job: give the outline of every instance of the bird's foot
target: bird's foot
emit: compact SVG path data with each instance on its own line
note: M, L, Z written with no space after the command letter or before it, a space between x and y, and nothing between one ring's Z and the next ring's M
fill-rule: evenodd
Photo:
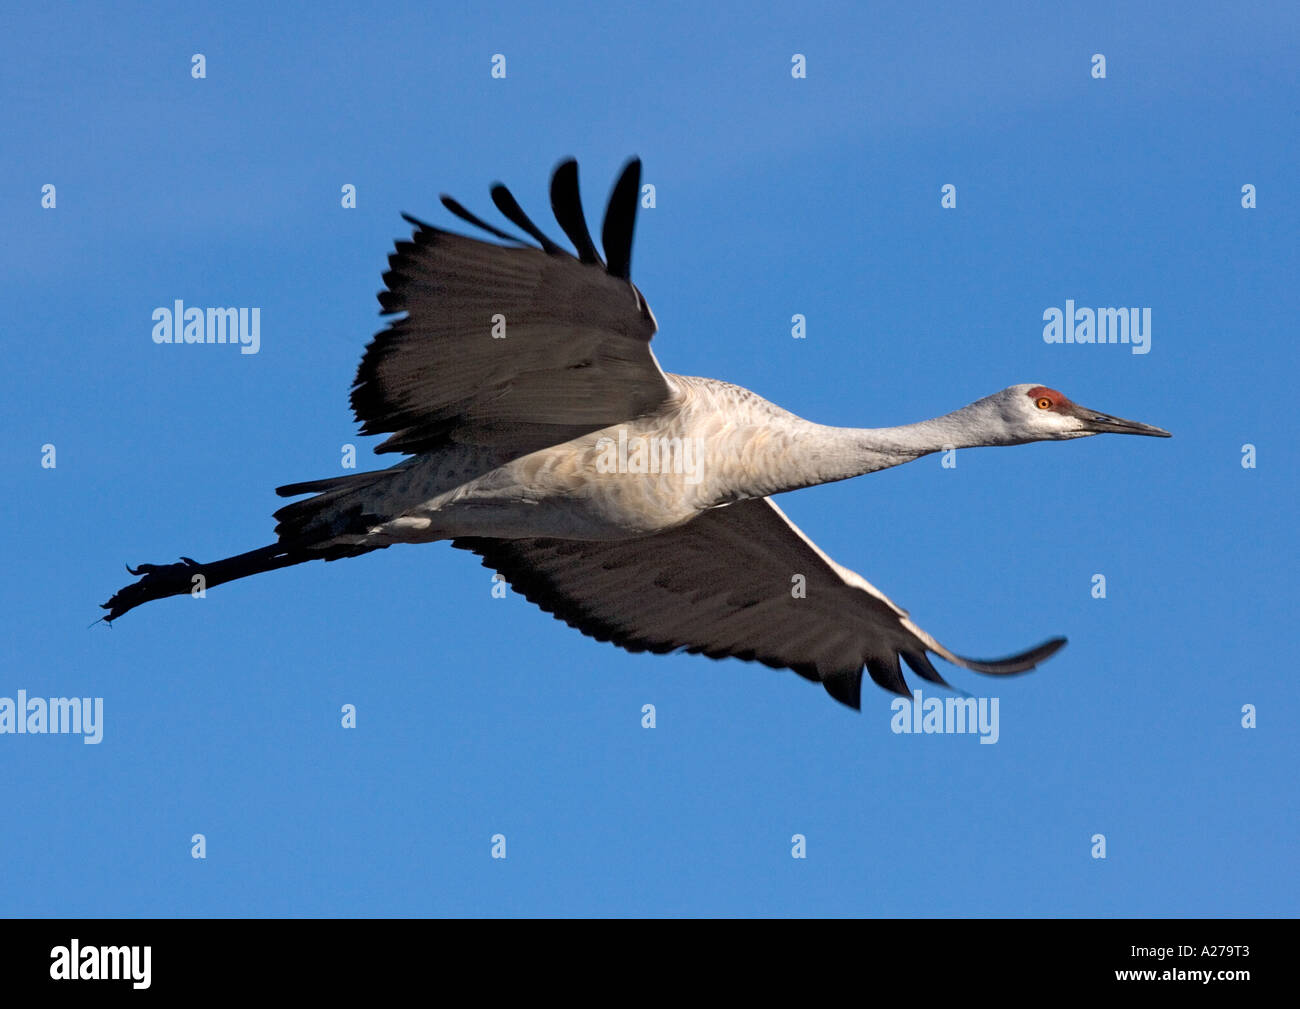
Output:
M134 568L125 566L129 573L140 580L119 590L101 607L109 611L104 619L110 622L135 607L152 600L190 592L194 583L193 578L201 569L199 562L183 556L178 563L159 565L143 563Z

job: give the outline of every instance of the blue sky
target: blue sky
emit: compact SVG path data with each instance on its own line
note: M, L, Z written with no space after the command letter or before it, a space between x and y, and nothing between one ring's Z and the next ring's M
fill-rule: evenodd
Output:
M618 5L400 5L380 16L361 5L211 5L9 5L3 18L0 292L4 333L5 653L0 695L103 697L103 742L58 735L0 735L0 913L7 916L526 915L1252 916L1300 914L1296 867L1295 426L1299 17L1292 4L867 5ZM580 636L513 594L497 600L478 560L439 543L276 572L87 628L132 563L215 558L269 542L276 484L336 474L347 442L371 465L345 398L362 348L380 325L374 295L404 211L446 225L440 191L485 213L488 184L501 178L545 227L548 172L562 156L577 156L592 221L623 159L641 155L657 206L640 214L631 270L661 323L654 349L667 370L727 379L822 423L883 427L944 413L1015 382L1042 382L1091 407L1169 428L1173 440L1108 437L961 453L783 497L779 503L832 557L866 576L957 652L998 656L1063 633L1071 644L1034 674L1001 682L951 669L954 684L1000 701L1000 739L891 733L890 696L867 683L860 715L789 672L687 656L633 656ZM151 310L174 302L261 307L261 351L153 345ZM1152 308L1152 348L1045 344L1042 313L1065 304ZM342 185L357 186L357 209L340 208ZM793 314L807 316L807 339L790 338ZM206 55L206 79L190 77L191 54ZM507 859L490 858L492 835L506 835ZM340 727L341 705L356 705L357 728Z

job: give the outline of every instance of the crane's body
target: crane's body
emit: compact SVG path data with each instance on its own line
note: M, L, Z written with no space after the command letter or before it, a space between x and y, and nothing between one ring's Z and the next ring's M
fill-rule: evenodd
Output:
M710 508L863 474L908 461L943 445L901 444L897 429L866 430L831 427L805 420L740 387L712 379L667 374L672 395L661 409L513 459L495 449L467 445L419 457L392 469L384 479L336 498L321 520L361 507L363 514L389 516L386 520L318 544L322 550L341 543L373 546L430 542L464 536L508 538L545 537L586 540L607 540L650 535L681 525Z
M453 213L516 246L490 244L417 222L412 242L399 242L379 301L388 314L404 313L366 349L351 400L364 433L390 433L379 449L409 456L392 468L279 487L283 496L313 495L277 511L276 544L207 564L142 565L132 572L144 576L105 603L109 621L151 599L187 592L198 575L209 586L313 559L335 560L398 544L445 540L478 554L531 600L585 633L635 651L687 651L757 660L820 681L835 698L857 708L863 669L887 689L906 694L899 659L928 681L944 683L925 653L986 674L1027 671L1065 643L1059 638L1004 660L982 661L958 657L910 621L908 614L858 575L827 557L769 499L775 494L863 475L946 449L1068 439L1109 432L1165 436L1167 431L1084 409L1045 385L1017 384L943 416L895 428L834 428L798 417L746 389L718 380L665 374L648 347L657 325L641 293L628 278L640 163L630 162L612 194L602 233L608 264L596 253L578 199L576 165L570 160L556 169L550 194L557 219L577 250L576 258L541 233L502 186L492 189L498 208L542 247L529 247L444 198Z

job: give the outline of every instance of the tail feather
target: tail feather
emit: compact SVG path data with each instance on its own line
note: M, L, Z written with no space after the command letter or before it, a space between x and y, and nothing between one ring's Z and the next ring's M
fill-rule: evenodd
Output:
M275 489L277 496L288 497L342 490L350 490L369 486L389 476L390 470L378 470L300 482L280 486Z
M286 504L272 514L276 522L275 533L281 542L316 543L365 533L372 524L383 521L385 508L383 503L392 479L400 476L411 466L408 461L385 470L345 475L281 486L275 490L278 495L287 497L310 493L316 496Z

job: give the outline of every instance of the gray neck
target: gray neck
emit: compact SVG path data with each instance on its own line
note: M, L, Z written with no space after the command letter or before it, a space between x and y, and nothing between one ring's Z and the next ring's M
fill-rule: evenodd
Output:
M808 426L797 433L780 463L762 482L770 488L761 492L767 494L846 479L903 464L932 453L950 449L1022 443L1007 432L996 404L989 397L947 415L903 426L869 429L832 427L804 422Z

